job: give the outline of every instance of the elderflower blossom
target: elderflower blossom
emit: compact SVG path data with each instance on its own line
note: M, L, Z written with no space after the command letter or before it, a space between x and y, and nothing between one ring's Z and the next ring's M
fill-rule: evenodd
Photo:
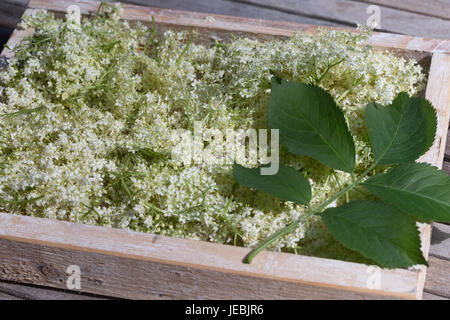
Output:
M175 143L168 134L175 129L191 129L194 121L203 121L203 126L220 130L232 129L267 128L266 111L273 72L285 78L308 82L313 72L321 74L330 63L335 63L319 84L339 101L355 141L357 154L357 172L363 171L372 160L363 118L365 104L372 101L387 105L401 90L416 95L425 81L421 68L414 60L406 60L386 51L378 51L363 45L367 34L356 35L340 31L320 31L315 35L299 33L287 40L259 41L247 38L237 38L229 42L210 44L194 41L197 33L167 31L158 37L149 39L152 32L147 26L138 23L132 27L120 19L121 7L111 7L110 14L83 20L80 28L69 28L65 22L44 11L38 11L25 18L23 27L35 27L35 35L18 46L8 68L0 73L3 95L0 104L0 210L12 213L58 219L252 247L305 212L305 207L289 202L282 202L271 196L235 183L230 166L184 165L169 158ZM270 249L352 259L351 255L330 237L319 218L313 217L273 244ZM347 173L336 172L308 157L291 155L281 148L280 160L304 172L312 185L312 205L318 205L352 179ZM352 192L350 198L361 197Z

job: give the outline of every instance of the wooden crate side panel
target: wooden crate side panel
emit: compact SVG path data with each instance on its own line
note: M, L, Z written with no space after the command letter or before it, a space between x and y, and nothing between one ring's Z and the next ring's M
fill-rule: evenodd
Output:
M442 169L445 152L448 128L449 124L450 96L450 54L436 53L433 55L428 80L426 92L426 98L432 103L436 110L437 116L437 128L435 140L429 151L417 161L428 163ZM425 257L427 258L430 251L432 224L420 224L422 249ZM421 299L425 284L427 268L422 266L419 273L418 290L420 294L419 299Z
M131 299L295 299L387 299L391 296L351 291L330 287L323 287L295 282L277 280L206 269L199 269L191 267L151 261L139 260L94 253L0 239L0 279L5 280L49 286L62 289L67 289L66 283L69 276L66 272L69 265L76 265L80 267L81 284L80 291L100 295Z
M81 224L0 213L0 238L4 239L65 249L82 251L87 254L94 253L157 263L163 265L167 264L190 268L193 276L206 270L231 274L242 277L254 277L321 287L327 287L365 293L370 293L414 299L418 295L417 288L418 273L402 269L388 270L380 270L380 287L374 290L368 284L373 272L365 265L334 260L283 253L264 251L250 265L241 262L250 249L199 241L182 239Z

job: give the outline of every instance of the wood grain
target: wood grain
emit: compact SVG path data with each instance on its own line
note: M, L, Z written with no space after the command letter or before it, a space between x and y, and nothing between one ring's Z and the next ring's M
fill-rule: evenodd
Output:
M101 254L104 259L117 257L151 262L146 266L154 269L148 282L172 278L170 266L178 270L190 270L182 273L187 281L200 281L201 277L213 274L224 274L221 278L224 283L211 290L217 290L227 282L238 287L250 276L254 281L266 279L297 284L296 295L305 297L310 294L313 287L325 294L328 288L332 291L339 290L356 292L361 296L369 292L412 299L421 294L417 289L417 272L399 269L391 270L381 270L380 274L383 280L378 290L371 290L366 286L370 275L365 265L298 255L265 251L258 256L252 264L244 264L240 261L247 254L249 249L200 241L188 240L80 224L7 214L0 214L0 239L10 240L7 245L12 246L16 240L15 250L17 258L37 250L32 244L39 244L44 248L48 247L52 254L41 255L41 259L54 259L50 256L59 249L80 251L75 260L70 256L60 256L65 266L62 270L66 269L69 264L79 264L82 255L90 256L90 253ZM51 282L47 279L42 280L27 264L30 258L25 258L25 267L12 260L11 251L3 256L0 266L0 279L39 284L43 285L46 281L53 286L62 284L61 271L55 272L55 280ZM86 266L91 266L94 275L100 272L99 279L104 277L101 265L86 262ZM199 294L211 293L209 288L197 286ZM86 291L109 296L110 292ZM231 294L225 293L214 293L214 296ZM19 253L22 242L27 243ZM295 292L286 292L286 298ZM136 275L137 282L144 280ZM178 280L173 285L183 285ZM116 259L102 265L112 264ZM7 249L6 245L0 252Z
M0 281L0 299L8 299L8 297L12 300L16 299L31 300L104 300L105 298L97 296L91 295L82 294L71 292L64 290L57 290L50 288L40 287L33 285L29 285L10 282Z
M450 300L449 298L444 297L430 293L426 292L424 292L423 296L423 300Z
M0 300L23 300L19 298L12 295L7 294L2 292L0 292Z
M428 79L426 92L425 96L432 104L436 108L438 122L435 141L429 152L428 152L418 160L420 161L429 163L438 167L438 168L442 168L443 160L445 154L449 123L450 101L450 86L448 85L450 82L450 54L445 54L435 53L433 56Z
M332 1L326 0L283 0L274 2L270 0L239 0L240 2L258 5L268 8L275 8L283 10L290 13L305 15L311 17L330 20L339 23L351 23L355 26L358 24L365 24L369 15L367 12L368 5L364 3L347 0L336 0ZM441 38L446 39L450 38L450 20L442 19L404 11L387 7L380 7L380 15L381 29L387 31L398 33L420 36L427 36L432 35L433 38Z
M125 4L122 18L129 20L137 20L151 22L153 16L158 23L173 26L190 26L194 28L225 31L229 33L240 32L259 34L269 36L282 36L287 37L292 36L295 32L300 30L304 32L313 33L317 32L317 26L289 22L264 20L194 12L187 13L184 11L137 6ZM379 33L375 32L367 43L377 47L389 48L436 53L450 53L450 40L430 39L401 35ZM49 0L30 0L29 7L39 9L49 8L55 11L64 12L69 5L74 4L78 4L83 14L94 14L98 8L99 2L84 0L63 0L56 2ZM355 29L344 29L353 31Z
M15 28L26 7L28 0L2 0L0 3L0 27Z
M425 162L440 168L442 168L446 145L447 133L449 125L450 99L450 90L447 84L450 83L450 55L446 54L435 53L432 58L425 96L432 104L436 110L437 120L437 126L435 140L433 144L427 153L418 159L419 162ZM431 240L431 224L418 224L419 226L422 244L422 249L426 259L429 253ZM419 275L418 284L421 292L425 285L425 280L427 271L426 267L422 266Z
M439 223L434 223L433 226L431 243L430 254L438 258L450 260L450 225ZM450 269L448 272L449 278L450 283Z
M450 161L450 145L449 142L446 146L445 151L445 159L448 161ZM450 131L448 131L447 136L447 141L450 141L449 136L450 138Z
M229 0L210 0L206 1L200 0L186 0L182 1L178 0L129 0L125 1L119 1L124 3L170 9L193 11L214 14L228 15L252 18L285 21L307 24L311 24L333 26L343 26L348 25L322 19L318 19L310 17L300 16L299 15L266 8L257 7L253 5Z
M433 17L438 17L446 20L450 20L450 2L447 0L429 0L425 1L421 0L394 0L396 1L388 0L356 0L370 4L381 5L385 7L403 10L403 11L412 12Z
M442 21L450 20L450 6L446 0L430 0L425 2L417 0L404 0L396 1L380 0L358 1L361 3L352 3L356 1L329 0L319 1L294 1L295 6L288 0L274 2L253 0L249 3L245 0L187 0L183 1L175 0L126 0L120 2L142 5L153 6L163 8L176 8L180 10L186 10L247 17L254 18L261 18L319 25L346 26L353 25L357 22L364 22L368 16L366 9L371 4L381 5L382 18L387 24L386 30L418 36L436 37L442 33L444 38L449 38L447 29L444 25L440 28ZM28 0L3 0L0 4L0 26L14 28L22 13Z
M69 264L77 264L81 270L81 291L129 299L274 299L383 299L392 298L391 296L371 294L362 292L343 290L333 287L323 287L299 282L283 281L267 278L256 277L249 274L243 275L216 270L192 268L187 266L126 258L89 252L0 239L0 277L7 280L64 288L67 277L65 270ZM299 270L307 266L298 265ZM326 272L331 273L329 267Z
M450 287L449 282L450 274L449 276L450 265L450 261L430 256L429 261L430 266L428 272L434 276L428 277L426 283L424 290L429 293L438 295L446 298L450 298Z

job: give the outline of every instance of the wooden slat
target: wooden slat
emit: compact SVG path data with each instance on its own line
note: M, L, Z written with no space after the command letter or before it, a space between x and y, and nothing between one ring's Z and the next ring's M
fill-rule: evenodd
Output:
M0 214L0 279L61 288L65 286L65 271L69 264L78 264L84 274L82 286L83 291L107 296L111 295L126 298L156 298L159 293L175 298L197 297L224 298L307 298L313 296L333 297L338 291L341 298L356 298L373 297L389 296L413 299L422 293L416 291L417 272L400 269L390 270L381 270L381 286L379 290L370 290L367 286L369 274L365 265L277 252L263 252L250 264L243 264L241 260L249 251L245 248L134 232L9 214ZM49 266L47 273L41 273L42 265ZM278 282L279 290L272 291ZM149 288L154 288L158 293L152 292Z
M12 295L11 295L4 293L0 292L0 300L23 300L19 298Z
M64 288L67 277L65 273L68 263L80 266L82 279L81 286L82 291L123 298L136 299L278 299L388 299L387 295L373 295L361 292L349 291L331 287L320 287L309 284L249 276L242 276L227 272L223 272L207 269L199 269L178 265L168 264L95 253L48 246L24 243L0 239L0 277L21 282L27 282L59 288ZM6 275L2 269L11 269Z
M33 33L33 29L27 29L23 30L15 29L12 34L7 43L7 46L12 49L13 48L21 42L23 38ZM13 51L5 47L1 53L1 57L9 58L13 55Z
M32 286L34 285L29 285L0 281L0 299L2 299L2 293L6 300L8 296L12 299L39 300L103 300L106 298L91 295L81 294L60 290L56 290L51 288Z
M429 293L441 296L446 298L450 298L450 283L449 279L450 261L430 256L429 261L430 266L428 271L428 275L424 290Z
M450 143L447 143L445 151L445 159L448 159L450 162ZM450 141L449 136L450 138L450 129L447 134L447 141Z
M423 300L450 300L449 298L447 298L433 294L426 292L424 292L423 295Z
M446 161L444 161L442 170L448 174L449 176L450 174L450 162Z
M430 255L440 258L450 260L450 225L439 223L434 223L433 225L431 245L430 251ZM449 271L449 282L450 280L450 269Z
M206 1L202 0L186 0L182 1L178 0L129 0L120 2L124 3L170 9L193 11L207 13L245 17L252 18L274 20L294 22L305 24L311 24L333 26L344 26L348 24L336 23L331 21L302 16L267 8L263 8L251 5L245 3L227 0L210 0Z
M153 16L158 23L174 26L191 26L197 28L203 28L211 30L219 30L229 32L243 32L264 35L283 36L287 37L292 36L294 32L300 30L304 32L313 33L317 31L317 26L287 22L245 18L203 13L191 12L187 14L183 11L136 6L132 5L124 5L123 19L144 21L151 22ZM430 39L400 35L381 33L374 33L367 43L375 46L380 47L437 53L450 53L450 40ZM69 5L74 4L79 5L83 14L95 13L100 3L95 1L79 0L75 1L67 0L61 0L57 2L50 0L30 0L29 7L39 9L49 8L54 11L64 12Z
M447 133L449 125L450 103L450 88L445 84L450 83L450 55L446 54L435 53L432 58L425 96L432 104L436 110L437 118L437 126L435 140L429 151L417 160L420 162L425 162L440 168L442 168L446 144ZM431 241L431 224L420 224L422 247L423 254L427 258L429 253ZM419 275L419 282L420 292L424 288L427 268L422 265Z
M315 18L328 19L335 22L349 22L355 25L359 23L364 25L369 15L366 11L368 6L367 4L348 0L304 0L300 1L296 0L283 0L274 2L270 0L239 0L242 2L250 4L262 5L268 8L277 8L292 13L301 14ZM418 14L385 7L381 7L381 29L392 32L413 35L447 39L450 38L450 20L426 16Z
M0 3L0 27L7 28L11 28L11 29L15 28L27 5L28 0L2 0Z
M421 14L434 17L438 17L443 19L450 20L450 0L425 0L427 1L419 0L394 0L396 1L388 0L358 0L356 1L364 2L369 4L382 5L382 6Z
M450 86L446 85L450 83L450 55L435 53L433 56L429 74L426 92L426 97L437 110L437 118L438 122L435 141L429 152L428 152L418 160L420 161L429 163L441 168L442 167L446 146L449 122L450 98Z
M175 0L126 0L121 2L165 8L176 8L180 10L186 10L248 17L287 21L310 24L327 25L348 25L357 22L364 22L367 17L365 10L369 4L376 4L382 6L383 19L397 26L392 31L414 35L421 35L429 37L437 37L434 28L438 28L440 20L429 23L430 17L442 18L444 20L448 20L450 16L450 6L447 0L412 1L408 0L393 1L385 0L359 0L368 3L357 6L347 6L352 1L344 1L346 11L344 15L338 9L339 15L324 11L316 12L316 1L295 1L301 5L302 10L298 10L285 0L276 3L271 1L258 6L244 3L240 0L211 0L207 1L199 0L187 0L183 1ZM0 3L0 26L14 28L24 9L28 0L5 0ZM328 8L341 6L342 2L326 0ZM418 16L408 16L407 12L414 12ZM425 16L429 16L422 21L419 17ZM411 28L405 21L410 23L415 28ZM444 24L442 33L446 33ZM420 31L414 34L413 30ZM386 17L383 16L388 9ZM357 16L353 10L357 10Z

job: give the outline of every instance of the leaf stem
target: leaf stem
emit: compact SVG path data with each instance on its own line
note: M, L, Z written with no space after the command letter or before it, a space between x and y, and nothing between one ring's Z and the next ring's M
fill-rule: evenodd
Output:
M176 64L179 65L184 54L186 53L190 46L192 42L192 40L189 40L188 42L181 53L176 60Z
M338 192L332 197L323 202L316 208L311 210L307 213L303 215L298 219L292 222L288 225L267 238L267 239L252 250L250 252L243 260L244 263L251 263L254 257L276 240L292 231L299 223L308 218L314 215L321 214L324 209L343 195L350 191L360 183L368 174L368 173L374 169L378 162L377 160L355 180L344 188Z
M262 243L252 250L243 260L244 263L251 263L254 257L267 247L269 245L275 241L279 238L287 234L293 230L302 220L308 218L313 215L314 215L314 211L310 211L304 215L299 219L291 223L269 237Z

